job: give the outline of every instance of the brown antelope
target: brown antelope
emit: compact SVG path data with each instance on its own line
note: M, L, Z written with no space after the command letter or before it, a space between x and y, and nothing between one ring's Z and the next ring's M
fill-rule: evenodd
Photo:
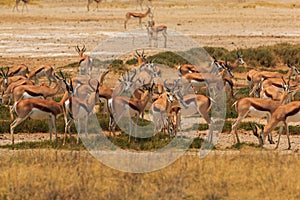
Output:
M64 114L65 116L65 123L66 121L66 117L65 113L64 102L69 98L70 92L66 91L63 97L60 102L52 101L54 100L36 99L35 98L25 99L21 100L15 103L14 110L17 116L17 118L11 123L10 127L11 139L13 145L14 143L14 131L15 127L19 125L21 123L28 118L39 120L47 119L49 120L49 124L50 140L52 140L52 127L53 127L55 135L56 140L57 138L56 123L56 119L58 115Z
M7 73L8 73L8 76L14 76L18 75L26 77L28 76L25 74L29 73L29 70L27 66L23 64L20 65L14 66L15 67L10 67Z
M79 56L79 62L78 60L79 68L79 74L82 75L87 75L91 76L93 64L93 59L89 56L84 54L86 50L85 44L81 50L78 45L75 48Z
M148 16L151 12L151 8L149 7L145 13L128 12L127 12L125 16L124 27L126 30L127 26L126 28L127 23L130 18L138 18L139 20L139 26L142 27L142 19Z
M176 92L175 90L178 85L178 81L174 81L174 85L171 90L167 85L165 80L164 85L165 89L166 88L164 93L161 94L156 101L155 100L151 106L152 120L154 124L154 134L158 133L161 129L168 129L169 121L168 121L171 109L174 104L173 104L176 100Z
M12 100L13 96L13 90L17 87L23 85L34 85L34 84L31 80L25 79L20 79L22 80L18 80L14 82L9 85L8 86L4 92L3 94L3 98L9 97L9 100L7 104L10 105L13 99Z
M98 12L98 4L102 1L100 0L88 0L87 3L87 11L91 10L89 8L91 3L92 4L93 2L97 3L97 8L96 8Z
M183 96L183 95L180 90L177 94L179 100L178 101L179 105L172 106L170 113L171 112L175 113L173 115L175 119L171 120L171 121L175 121L176 123L173 129L175 128L178 129L181 120L180 117L183 116L190 116L198 113L199 114L203 117L207 124L211 124L211 120L209 116L209 112L211 108L212 104L212 99L206 96L198 94L188 94ZM177 116L177 115L180 110L179 116ZM177 130L175 130L176 134Z
M8 86L9 85L14 82L18 81L19 80L23 80L27 79L26 77L18 75L14 76L9 76L9 70L6 71L8 72L4 72L3 68L0 68L0 74L2 77L2 79L0 81L0 86L3 87L3 92L5 91Z
M144 51L143 49L142 53L139 53L136 49L136 54L134 55L136 58L138 62L138 66L142 66L146 64L147 61L146 56L145 54L144 56Z
M19 3L22 2L23 2L22 13L24 9L25 6L28 12L27 2L28 4L29 0L16 0L15 3L14 7L13 8L13 13L15 9L19 12L18 7Z
M99 101L99 92L98 87L99 89L99 84L94 88L91 83L91 81L87 82L93 90L93 92L89 95L88 99L84 98L83 99L78 97L73 96L66 100L64 104L66 109L66 113L67 117L69 114L70 118L65 125L65 129L64 140L63 144L65 144L65 138L68 131L70 135L71 133L70 128L71 126L74 122L74 120L77 120L78 124L77 130L78 134L77 141L77 145L79 142L79 138L81 131L81 124L80 120L83 116L85 120L85 134L89 133L88 132L88 118L92 112L96 103Z
M57 81L55 76L54 69L52 66L46 65L41 65L43 66L36 67L30 70L28 77L29 81L30 80L34 79L35 80L35 84L38 84L39 82L38 78L44 76L48 79L49 83L49 86L51 86L52 82L56 82Z
M108 102L111 114L110 118L110 130L113 134L114 136L115 132L115 128L117 124L118 124L122 117L126 116L127 117L135 117L136 121L135 122L135 137L136 139L136 134L138 122L138 120L140 116L144 111L147 104L151 98L152 92L152 87L148 88L150 87L145 86L146 88L141 98L141 99L134 98L130 98L125 96L116 96L111 98ZM133 120L129 119L130 124L129 125L129 141L132 134L132 121Z
M237 133L237 129L238 125L245 117L249 116L263 118L263 117L267 117L268 122L271 116L279 106L284 104L287 102L289 95L290 91L289 90L289 86L286 86L285 91L283 96L282 94L280 101L275 101L270 99L266 99L247 97L238 100L233 104L238 115L237 119L233 122L231 129L231 134L235 135L236 137L236 142L240 144L240 141ZM273 142L270 136L269 141L270 143L274 143Z
M257 72L261 72L255 69L251 69L248 73L247 71L246 78L248 83L251 90L253 88L254 84L252 80L254 76Z
M152 44L152 38L155 41L154 46L157 47L158 47L158 33L162 33L162 34L164 38L164 48L168 47L167 46L167 27L168 26L164 25L155 26L155 22L153 21L148 21L148 25L146 26L149 39L149 44L151 48Z
M188 64L182 64L184 65L179 65L177 68L180 74L183 75L184 75L188 73L200 73L200 70L197 69L200 68L194 65Z
M14 88L13 92L14 102L16 102L24 98L43 98L45 99L49 97L52 97L58 93L61 89L65 89L64 85L64 80L62 79L58 79L58 82L57 82L55 87L52 88L48 86L42 85L21 85L17 87Z
M252 96L259 88L259 83L264 80L270 78L279 78L286 77L287 79L291 79L291 76L295 74L299 74L299 70L294 66L292 66L288 64L289 70L287 74L282 74L278 72L263 71L259 71L253 74L252 77L251 81L253 85L253 87L249 95ZM248 80L248 75L247 78Z
M262 129L260 134L257 133L257 129L254 133L255 136L258 137L260 145L263 146L265 142L265 138L275 129L280 122L282 122L286 128L286 132L288 140L288 149L291 149L291 145L289 135L289 130L288 123L291 122L299 122L300 120L300 101L289 102L288 104L279 106L273 113L271 118L265 127L263 128ZM277 144L275 148L276 149L278 148L280 140L281 132L280 130L279 134Z
M238 51L237 52L237 58L234 63L232 63L228 61L227 62L227 58L224 63L222 63L219 61L220 63L218 64L225 65L227 67L232 68L230 69L234 69L236 68L240 65L244 65L245 63L243 59L243 55Z
M233 75L230 69L223 66L222 67L222 71L217 75L215 75L211 73L188 73L182 76L185 80L193 86L196 86L200 84L205 84L207 87L213 84L217 84L217 86L219 89L223 89L221 88L224 87L225 83L229 83L229 84L231 87L231 93L233 96L233 83L231 79L233 76ZM222 82L219 81L222 80Z

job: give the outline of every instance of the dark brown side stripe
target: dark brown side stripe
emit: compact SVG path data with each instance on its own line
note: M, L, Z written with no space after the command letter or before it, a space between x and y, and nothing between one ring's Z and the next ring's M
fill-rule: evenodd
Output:
M252 106L256 109L262 111L266 111L270 112L270 109L266 108L263 107L259 105L252 102L251 101L251 106Z
M299 112L300 110L300 106L299 106L295 108L286 114L286 118L290 116L292 116Z

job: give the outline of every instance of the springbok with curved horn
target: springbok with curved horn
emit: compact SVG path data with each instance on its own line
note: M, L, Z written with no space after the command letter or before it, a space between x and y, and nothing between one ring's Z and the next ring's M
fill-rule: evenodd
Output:
M169 123L169 115L173 104L177 98L176 97L176 93L175 89L178 87L179 79L174 81L174 86L171 88L168 87L166 81L164 81L165 92L160 95L156 101L154 101L151 107L152 117L154 125L154 133L158 132L162 129L168 129Z
M11 141L13 145L14 143L14 129L21 123L28 118L39 120L47 119L49 120L49 124L50 140L52 140L52 134L53 132L52 127L54 130L56 140L57 138L56 123L56 119L58 115L64 114L65 122L67 121L66 118L64 103L69 97L72 93L68 88L68 85L66 85L67 89L67 91L65 92L63 97L60 102L52 101L54 100L36 99L34 98L24 99L15 103L14 110L17 115L17 117L10 125Z
M136 139L136 134L138 122L138 120L143 112L144 112L146 106L151 98L153 85L150 87L144 85L145 89L141 99L134 98L130 98L125 96L116 96L109 100L109 105L111 113L111 118L110 122L111 122L109 126L112 133L115 134L115 128L117 124L118 124L122 117L126 116L127 117L135 117L135 137ZM129 135L129 141L132 134L132 118L128 121L130 122L129 126L130 130Z
M279 106L285 104L287 101L290 93L289 88L290 88L289 84L289 82L287 86L284 80L283 81L284 86L285 84L285 89L284 93L281 97L280 101L275 101L271 99L266 99L247 97L238 100L232 105L236 107L235 108L238 115L237 119L233 122L231 129L231 134L235 135L236 137L236 142L240 144L240 141L237 132L237 128L239 123L247 116L258 117L260 118L267 117L267 121L268 121ZM269 141L270 143L274 143L273 142L270 136Z
M144 49L142 52L143 53L139 53L136 49L136 54L134 55L136 58L138 62L138 66L142 66L146 64L147 61L146 56L144 53Z
M69 132L70 136L71 134L70 128L74 121L75 120L77 120L78 124L77 133L78 131L77 144L79 143L79 136L81 132L81 123L80 121L81 117L85 117L85 134L89 133L88 132L88 118L92 112L96 103L99 101L99 84L94 88L89 79L88 83L89 85L93 90L94 91L90 94L88 99L76 97L74 96L70 97L69 99L65 101L66 115L68 116L69 114L70 118L68 121L65 125L65 129L64 140L63 144L65 144L66 133Z
M151 8L149 7L145 13L128 12L126 13L125 18L124 25L124 29L125 29L128 27L126 26L129 19L134 18L138 18L139 20L139 26L142 27L142 19L148 16L151 12Z
M78 60L79 68L79 74L81 75L85 74L91 76L93 64L93 59L89 56L84 54L86 50L85 44L81 50L78 45L75 48L79 56L79 62Z

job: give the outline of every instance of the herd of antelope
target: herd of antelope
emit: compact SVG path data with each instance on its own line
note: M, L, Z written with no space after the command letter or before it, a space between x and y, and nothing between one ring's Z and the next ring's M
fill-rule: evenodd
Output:
M228 85L230 90L229 96L234 99L234 83L231 69L245 64L240 52L237 53L236 62L232 63L214 58L208 67L203 67L187 64L178 65L178 77L174 80L162 80L162 74L164 73L159 65L148 59L144 52L136 51L137 64L134 69L123 74L115 88L111 88L103 85L104 79L111 71L101 68L99 78L92 78L91 74L95 72L92 58L85 54L86 47L81 48L77 46L79 74L67 80L63 71L56 71L53 67L45 65L29 69L26 65L21 65L8 68L0 68L2 97L2 104L9 105L12 122L10 126L11 142L14 143L14 129L21 123L28 118L40 120L45 119L49 120L50 141L54 131L57 140L56 121L58 116L63 114L65 123L64 144L67 132L71 134L70 128L76 119L78 123L78 132L77 143L81 133L88 133L88 124L89 116L95 112L94 106L103 101L110 118L108 127L111 135L115 137L115 129L121 119L127 117L129 125L129 141L131 136L137 137L137 129L140 117L144 120L145 111L150 111L149 118L153 121L154 133L161 132L175 137L181 130L181 117L198 112L209 126L213 121L210 116L210 110L215 101L209 94L208 89L214 86L221 89ZM246 79L251 89L249 96L236 100L234 105L239 117L232 123L232 136L235 142L240 142L237 131L239 123L247 116L262 118L267 117L267 124L258 132L258 125L252 126L254 135L259 139L260 145L263 145L267 136L270 143L274 144L271 133L279 123L284 123L288 139L288 148L291 149L288 122L298 122L300 117L300 101L292 101L299 88L298 80L299 72L296 67L288 64L289 70L287 74L283 74L276 72L253 70L248 71ZM47 77L42 80L48 80L48 85L44 83L40 84L39 80L42 76ZM51 99L59 95L63 96L58 103ZM199 89L206 88L206 95L198 94ZM85 120L83 131L80 126L79 120ZM282 129L280 131L276 147L278 146ZM185 92L192 89L192 93Z

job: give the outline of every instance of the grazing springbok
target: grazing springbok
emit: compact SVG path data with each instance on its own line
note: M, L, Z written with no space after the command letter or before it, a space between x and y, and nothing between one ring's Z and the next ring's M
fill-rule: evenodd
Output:
M2 98L6 98L9 97L8 103L6 104L10 105L13 100L13 92L16 87L23 85L34 85L34 84L31 80L25 79L21 79L16 81L8 85L8 86L4 92L2 96Z
M156 47L158 47L158 33L162 33L162 34L164 38L164 48L168 47L167 46L167 27L168 26L164 25L155 26L155 22L153 21L148 21L148 25L146 26L149 40L149 45L151 48L152 44L152 40L156 41L154 43L155 48Z
M81 50L78 45L75 48L79 56L79 62L78 60L79 68L79 74L82 75L87 75L91 76L93 64L93 59L89 56L84 54L86 50L85 44Z
M128 12L127 12L125 16L124 27L126 30L127 26L126 26L129 19L134 18L138 18L139 20L139 26L142 27L142 19L148 16L151 12L151 8L149 7L145 13Z
M281 97L280 101L275 101L271 99L266 99L247 97L238 100L233 104L238 115L237 119L233 122L231 129L231 133L233 136L233 140L234 138L234 133L236 137L236 139L234 142L240 143L239 136L238 138L237 128L239 124L245 117L249 116L262 118L267 117L268 122L271 117L271 116L279 106L285 104L287 101L291 92L290 90L289 92L289 83L288 86L285 84L285 89L284 93ZM273 143L272 139L270 136L269 141L271 143Z
M260 145L263 146L265 142L265 138L275 129L280 122L282 122L283 123L285 127L288 140L288 149L291 149L291 144L289 134L289 130L288 123L291 122L299 122L300 120L300 101L289 102L288 104L279 106L273 113L271 118L267 124L264 128L261 128L261 131L259 135L257 132L257 128L254 132L254 134L259 140ZM278 148L280 140L281 132L280 130L279 134L277 144L275 148L276 149Z
M35 83L35 84L39 84L39 80L38 79L43 76L44 76L48 79L49 83L49 86L51 86L52 82L57 82L55 75L54 68L52 66L46 65L41 65L43 66L36 67L30 70L28 77L29 81L30 80L34 79Z
M101 1L102 0L87 0L87 11L91 10L90 9L89 6L90 8L90 3L91 5L94 1L97 5L97 7L96 8L98 12L98 6Z
M252 76L251 81L253 85L252 90L251 90L249 95L251 96L255 94L259 88L259 86L260 82L266 79L271 78L280 78L285 77L283 78L291 79L291 76L297 74L299 74L299 70L294 66L292 66L289 64L288 63L289 70L287 74L282 74L278 72L262 71L257 71L257 72L252 74ZM248 77L249 74L247 74L247 80L249 80Z
M27 2L28 4L29 0L16 0L15 3L14 7L13 8L13 13L15 9L19 12L18 6L20 2L23 2L22 13L24 9L25 6L28 12Z
M58 115L64 114L66 123L66 117L64 103L69 97L71 93L68 89L64 94L64 95L60 102L52 101L54 100L37 99L33 98L25 99L19 101L15 103L14 108L14 110L17 116L16 118L10 125L11 141L13 145L14 143L14 129L21 123L28 118L30 118L36 120L40 120L47 119L49 120L49 124L50 140L52 140L52 133L54 128L55 138L57 139L56 123L56 119ZM66 87L68 88L67 84Z

